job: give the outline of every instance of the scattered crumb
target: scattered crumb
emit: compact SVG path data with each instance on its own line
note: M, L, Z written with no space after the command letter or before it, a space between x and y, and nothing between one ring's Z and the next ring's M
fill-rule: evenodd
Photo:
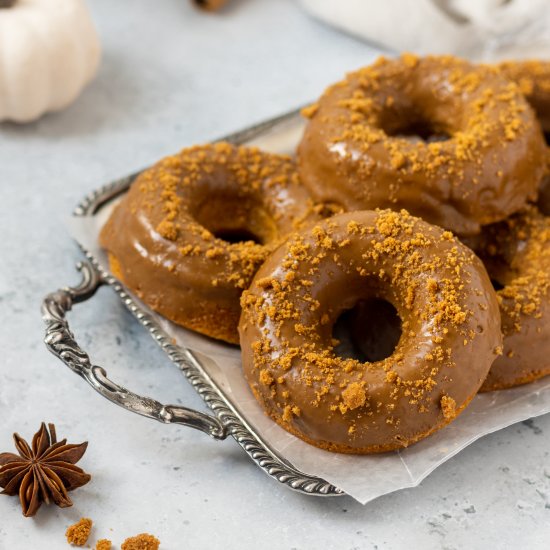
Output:
M75 546L84 546L88 540L92 527L93 523L91 519L87 518L81 518L77 523L68 527L66 534L67 542Z
M260 382L265 385L268 386L272 384L274 380L272 375L270 374L268 370L264 369L260 371Z
M364 405L366 401L366 393L362 385L356 382L353 382L348 385L346 389L342 393L342 397L344 402L347 407L351 410L355 409Z
M318 110L319 106L317 103L315 103L303 108L301 111L301 115L306 118L312 118Z
M443 396L440 401L440 405L444 416L447 419L453 419L456 415L456 403L454 399L448 396Z
M97 541L96 545L95 550L111 550L112 546L112 544L110 540L106 539L101 539Z
M156 550L160 547L160 542L157 538L152 535L145 533L144 533L128 538L123 542L121 546L121 550Z

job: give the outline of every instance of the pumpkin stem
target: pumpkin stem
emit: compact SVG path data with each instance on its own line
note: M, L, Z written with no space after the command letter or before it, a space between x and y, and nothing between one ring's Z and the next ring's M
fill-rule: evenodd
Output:
M16 0L0 0L0 9L5 8L9 8L13 6L15 4Z
M215 11L221 8L226 4L228 0L193 0L193 3L198 7L206 11Z

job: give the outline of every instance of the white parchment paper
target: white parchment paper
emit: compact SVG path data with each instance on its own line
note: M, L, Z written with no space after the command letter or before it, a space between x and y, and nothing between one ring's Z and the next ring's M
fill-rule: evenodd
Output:
M358 501L364 504L382 495L401 489L416 486L438 466L481 437L520 421L550 412L550 377L514 389L477 395L465 411L454 422L427 438L404 450L377 455L359 456L331 453L311 446L285 431L267 417L252 395L242 374L240 352L236 347L217 342L173 324L143 305L159 322L165 331L181 345L210 359L204 362L205 369L255 430L277 452L301 471L321 477L343 490ZM108 268L106 255L98 243L98 234L114 205L113 202L100 210L94 217L70 217L68 224L72 236L99 261L103 268ZM303 124L297 119L271 130L254 140L254 144L275 152L292 152L301 134Z

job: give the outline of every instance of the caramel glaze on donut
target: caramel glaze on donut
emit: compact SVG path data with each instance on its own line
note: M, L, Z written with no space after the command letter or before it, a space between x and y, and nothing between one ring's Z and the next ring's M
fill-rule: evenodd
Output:
M481 261L450 233L403 212L383 211L355 212L340 214L292 236L268 258L241 299L243 310L239 327L245 375L254 394L269 416L285 429L311 444L333 451L349 453L374 453L404 447L427 436L455 418L477 392L495 358L501 351L500 315L495 293ZM389 301L396 309L401 320L401 335L395 349L389 357L375 362L361 362L353 358L343 358L336 355L332 329L340 315L361 300L375 297Z
M348 211L379 207L397 210L404 208L430 222L464 235L478 233L481 225L502 220L524 206L528 199L534 200L545 169L545 144L535 115L516 85L502 76L496 68L474 65L449 56L420 58L407 54L392 60L382 58L372 65L350 74L345 80L329 87L318 102L303 111L310 118L298 151L300 176L315 200L337 203Z
M519 85L521 91L533 108L541 124L548 145L550 146L550 61L527 60L525 61L506 61L497 66L505 76ZM544 214L550 216L550 148L547 148L547 174L541 185L537 205Z
M492 279L499 289L497 295L500 306L504 339L502 356L496 359L480 391L488 391L507 388L533 381L550 373L550 218L541 214L532 207L502 222L485 227L482 233L470 244L482 259Z
M212 145L196 146L164 159L138 177L111 216L101 233L100 242L110 255L112 270L122 281L152 308L174 322L212 337L238 344L237 326L240 314L240 295L271 251L290 232L309 221L318 219L306 189L300 184L294 163L289 157L264 153L255 148L237 148L225 142Z
M501 63L497 66L504 76L517 84L524 95L535 111L540 122L544 132L550 132L550 61L527 60L525 61L506 61Z

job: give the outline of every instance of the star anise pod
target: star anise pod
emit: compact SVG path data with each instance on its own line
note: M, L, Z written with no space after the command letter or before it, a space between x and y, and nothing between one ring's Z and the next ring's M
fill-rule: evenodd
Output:
M57 442L55 427L52 423L47 426L43 422L40 429L34 436L31 446L15 432L13 437L19 456L12 453L0 453L0 486L5 490L0 494L19 495L24 517L34 516L43 502L48 504L52 502L61 507L73 506L67 492L82 486L90 481L91 476L75 465L82 457L87 448L87 442L78 445L66 443L66 439Z

